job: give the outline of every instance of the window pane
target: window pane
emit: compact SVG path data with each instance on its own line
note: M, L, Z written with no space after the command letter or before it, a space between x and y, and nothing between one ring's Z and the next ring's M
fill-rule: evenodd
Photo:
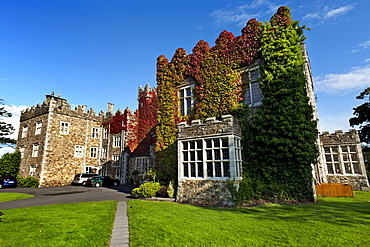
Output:
M245 91L245 97L244 95L245 104L249 104L253 103L251 101L250 89L249 86L248 86Z
M188 150L188 143L187 142L183 142L183 150Z
M226 138L222 138L222 147L228 147L228 139Z
M325 155L326 162L331 162L332 161L331 156L332 155Z
M342 157L343 157L343 161L349 161L349 155L347 154L343 154Z
M221 150L218 149L214 150L214 154L215 160L220 160L221 158L220 151Z
M207 176L209 177L213 177L213 163L211 162L207 162Z
M190 149L195 149L195 141L191 141L189 142L190 146Z
M347 174L352 174L352 169L350 163L344 163L345 171Z
M223 165L224 173L224 177L230 177L230 173L229 162L224 162Z
M185 114L185 110L184 99L180 99L180 105L181 115L184 116Z
M358 161L358 158L356 153L352 153L354 154L351 154L351 160L354 161Z
M330 148L329 147L325 147L324 150L325 153L331 153Z
M328 163L327 166L328 174L334 174L332 163Z
M259 76L260 78L258 70L253 70L251 71L250 72L250 77L251 81L255 81L258 80Z
M350 153L351 152L356 152L356 147L354 146L349 146Z
M195 168L195 163L190 163L191 175L191 177L196 177Z
M222 177L221 170L221 163L219 162L215 162L215 176L218 177Z
M183 153L183 159L184 161L188 161L188 152L186 151L184 152Z
M212 150L206 150L207 158L207 160L213 160L212 154Z
M180 92L180 98L184 98L184 95L185 89L181 89Z
M335 171L336 174L342 174L342 172L340 168L339 163L334 163Z
M184 175L184 177L188 177L189 176L188 173L188 163L183 163Z
M338 153L338 147L332 147L331 149L333 153Z
M333 160L337 162L338 160L338 154L334 154L336 155L333 155Z
M343 152L348 152L348 150L347 146L341 146L342 153Z
M214 141L214 147L220 147L220 141L221 140L217 139L212 140Z
M229 159L229 150L227 149L223 149L222 152L223 157L221 157L225 160Z
M191 105L191 98L187 98L186 101L186 115L190 115Z
M212 148L212 140L211 139L207 139L206 142L206 148Z
M202 161L203 159L203 152L201 151L197 151L197 159L198 161Z
M359 168L359 163L358 162L354 162L353 165L354 173L357 174L361 174L360 167Z
M198 172L198 177L203 177L204 176L203 173L203 166L202 162L198 162L197 164Z
M252 99L253 103L261 102L262 100L262 95L261 91L259 87L259 82L255 82L251 83Z
M186 96L191 96L191 88L189 87L185 89L186 91Z
M190 151L190 161L195 161L195 151Z
M199 149L202 149L202 140L195 141L197 142L197 147L195 148Z

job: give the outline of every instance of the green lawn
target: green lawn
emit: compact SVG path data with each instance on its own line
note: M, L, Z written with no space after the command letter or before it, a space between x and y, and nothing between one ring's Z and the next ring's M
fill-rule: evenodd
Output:
M10 193L2 192L4 193L0 193L0 203L3 202L17 200L29 198L33 197L33 195L26 194L20 193Z
M77 203L53 205L1 210L5 214L0 218L4 219L0 223L0 246L5 247L16 247L20 246L25 247L32 246L49 247L70 247L82 247L86 246L93 247L108 246L109 244L117 203L116 201L107 201L103 202L97 202Z
M128 208L130 232L130 246L336 246L370 246L370 192L355 192L355 198L320 198L316 204L282 206L273 204L268 206L243 208L214 208L198 207L173 203L137 200L128 200Z

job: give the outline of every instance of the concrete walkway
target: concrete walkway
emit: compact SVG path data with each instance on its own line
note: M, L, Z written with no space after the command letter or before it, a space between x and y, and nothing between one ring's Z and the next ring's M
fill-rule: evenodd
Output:
M115 220L110 241L110 243L109 247L129 247L129 230L127 212L127 205L126 201L119 201L117 207L116 215L115 216Z

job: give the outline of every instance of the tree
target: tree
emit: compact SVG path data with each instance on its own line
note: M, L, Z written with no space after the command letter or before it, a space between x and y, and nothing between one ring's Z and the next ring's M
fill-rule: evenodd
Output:
M14 145L16 142L15 140L8 137L6 137L14 133L14 128L12 125L2 121L0 121L0 144L10 145ZM0 107L0 120L1 120L5 117L11 117L12 115L12 114L6 111L4 107ZM4 100L0 99L0 105L4 105L3 101Z
M20 160L21 162L21 155L19 151L15 151L14 153L5 153L0 159L0 176L8 176L15 177L18 175Z
M366 100L368 101L359 106L353 109L355 117L354 117L348 120L351 126L359 126L360 130L359 129L360 140L365 143L370 144L370 87L368 87L355 98L357 99Z

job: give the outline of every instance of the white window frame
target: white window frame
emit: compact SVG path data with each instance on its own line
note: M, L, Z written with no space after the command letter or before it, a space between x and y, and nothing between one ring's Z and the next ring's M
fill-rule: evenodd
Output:
M187 179L202 180L210 179L223 180L233 178L240 178L241 176L242 163L241 150L241 138L233 135L228 135L224 136L219 136L200 138L187 139L178 141L179 159L179 172L180 180L189 180Z
M36 165L30 165L29 170L29 176L34 177L36 175L36 171L37 167Z
M21 159L22 158L24 157L25 147L23 146L21 146L19 150L21 155Z
M79 158L83 158L84 156L84 145L75 145L75 148L74 157Z
M149 161L149 157L136 157L135 160L135 169L133 170L138 170L140 174L144 174L145 172L149 171L150 167Z
M113 147L121 147L121 136L113 136Z
M25 138L27 137L28 129L28 125L24 125L22 129L22 136L20 137Z
M32 157L38 157L39 145L39 143L35 143L33 144L32 153Z
M249 68L247 69L241 74L243 83L245 84L245 88L244 99L245 104L257 106L262 104L262 102L263 96L259 86L260 74L259 67L257 66L255 67ZM257 76L253 76L252 72L257 72Z
M180 102L180 115L183 116L190 116L191 114L191 112L194 106L194 92L193 94L194 88L194 84L188 84L190 85L185 85L181 87L178 94Z
M98 147L90 147L90 158L94 158L94 159L98 158Z
M103 128L103 139L107 139L108 137L108 128Z
M326 165L326 170L328 175L343 175L347 176L356 175L363 175L357 151L356 144L342 144L338 145L334 145L328 146L323 147L324 160Z
M107 158L107 147L102 147L101 152L101 158Z
M94 138L99 138L99 128L95 127L92 127L91 132L91 137Z
M41 134L42 128L42 121L37 121L35 127L35 135L37 135Z
M69 135L70 125L70 123L69 122L61 121L60 122L60 134L65 135Z

